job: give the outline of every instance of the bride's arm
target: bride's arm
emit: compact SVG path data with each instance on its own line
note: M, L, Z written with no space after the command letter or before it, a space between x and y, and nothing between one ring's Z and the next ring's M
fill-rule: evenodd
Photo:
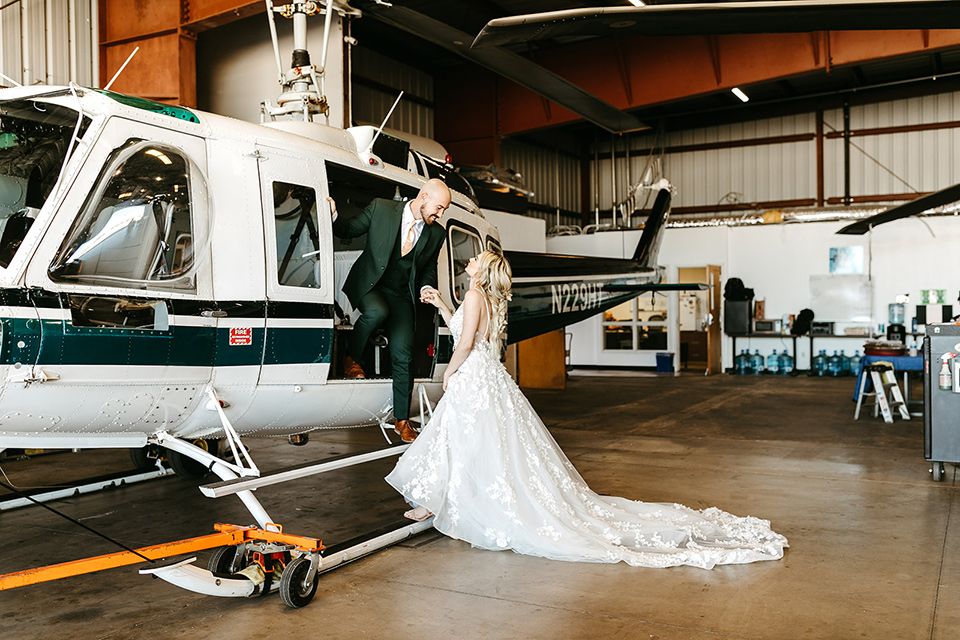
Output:
M478 329L481 315L482 295L475 291L468 289L463 304L463 324L461 337L444 373L443 386L444 392L447 387L449 377L454 374L466 359L473 347L474 337Z
M430 287L425 287L421 293L421 302L435 306L438 310L443 318L445 324L449 326L453 313L442 299L440 293L437 289Z

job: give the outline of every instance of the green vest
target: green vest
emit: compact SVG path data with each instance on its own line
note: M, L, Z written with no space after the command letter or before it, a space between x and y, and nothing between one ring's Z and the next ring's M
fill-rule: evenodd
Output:
M391 254L387 267L377 285L381 289L387 290L398 295L403 295L409 291L414 252L412 249L405 257L401 253L403 234L399 234Z

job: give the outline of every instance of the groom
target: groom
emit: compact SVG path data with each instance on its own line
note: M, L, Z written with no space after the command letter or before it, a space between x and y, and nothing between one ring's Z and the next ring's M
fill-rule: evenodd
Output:
M443 227L437 223L451 203L451 195L447 186L439 178L426 181L413 201L403 202L376 198L358 216L351 218L338 217L335 204L330 198L334 232L338 237L349 238L367 234L366 247L351 269L342 289L349 300L362 314L353 329L344 363L345 375L349 378L363 378L362 360L367 341L377 328L384 325L389 343L393 380L393 410L396 421L395 430L404 442L412 442L417 434L410 424L409 418L413 381L412 363L415 322L415 304L424 289L437 287L437 260L446 235Z

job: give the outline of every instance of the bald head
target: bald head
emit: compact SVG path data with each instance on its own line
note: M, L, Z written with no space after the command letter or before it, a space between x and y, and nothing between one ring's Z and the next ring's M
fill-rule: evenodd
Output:
M451 201L451 193L444 181L434 178L429 180L422 186L411 207L415 218L423 220L425 224L429 225L442 218Z

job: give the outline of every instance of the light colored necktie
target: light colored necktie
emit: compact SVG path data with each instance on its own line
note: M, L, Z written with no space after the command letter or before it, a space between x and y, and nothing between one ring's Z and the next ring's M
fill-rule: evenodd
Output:
M416 231L415 233L416 224L415 222L410 225L404 241L401 248L401 252L402 256L406 256L414 247L416 240Z

